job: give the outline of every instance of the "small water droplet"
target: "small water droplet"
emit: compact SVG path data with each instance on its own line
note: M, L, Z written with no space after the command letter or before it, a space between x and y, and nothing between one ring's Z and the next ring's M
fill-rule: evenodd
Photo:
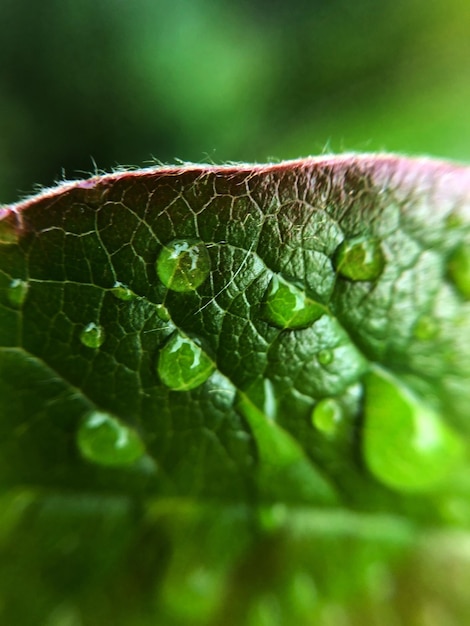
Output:
M196 240L181 240L177 239L165 245L159 255L157 260L156 267L158 276L165 286L174 291L179 292L191 292L198 288L207 278L210 272L211 263L208 251L204 243Z
M9 303L14 307L19 308L23 305L26 298L28 292L29 286L28 282L20 279L13 279L10 284L8 290L7 295Z
M105 339L105 333L103 328L95 323L91 322L83 329L80 335L80 339L83 345L90 348L99 348L103 343Z
M458 246L449 259L447 267L448 273L455 286L460 293L466 300L470 299L470 245L460 244L462 245Z
M334 354L332 350L328 349L323 349L318 352L317 357L318 361L321 365L325 366L331 363L333 363L332 362L334 358Z
M158 358L157 367L157 371L162 382L168 387L175 390L182 391L190 390L199 386L206 381L215 369L215 365L212 360L195 341L180 333L175 333L164 346L161 350Z
M118 281L114 285L114 286L111 290L112 295L120 300L125 301L130 301L134 299L136 295L129 287Z
M157 304L155 308L157 316L162 320L162 321L167 322L171 320L170 314L166 306L162 304Z
M131 428L119 419L106 412L93 411L81 422L77 435L77 443L80 452L85 459L104 466L120 466L132 464L143 456L145 450L143 442L135 430Z
M356 237L342 242L335 253L334 264L339 274L348 279L355 281L368 281L378 279L384 268L385 260L381 246L379 241L372 238Z
M425 341L435 338L437 335L439 330L439 326L436 320L432 316L424 315L418 319L413 329L413 334L416 338L420 340Z
M341 405L333 398L324 398L316 404L312 413L312 422L315 427L316 428L328 437L331 438L336 435L343 416L343 411Z
M397 379L385 372L376 368L367 375L365 381L365 408L363 440L363 448L366 464L376 479L393 489L401 491L417 492L431 490L440 486L462 460L464 447L458 435L445 424L443 417L436 414Z
M294 329L298 329L307 327L327 312L327 309L322 305L308 297L304 291L295 285L286 281L279 276L274 276L270 282L262 311L262 316L264 320L279 328Z

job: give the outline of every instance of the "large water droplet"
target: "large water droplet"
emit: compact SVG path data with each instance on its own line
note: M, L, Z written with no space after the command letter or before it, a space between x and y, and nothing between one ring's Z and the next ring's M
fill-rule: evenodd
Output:
M105 339L105 333L103 328L95 323L91 322L83 329L80 335L80 339L83 345L90 348L99 348L103 343Z
M385 260L381 246L379 241L372 238L356 237L342 242L335 254L334 262L337 272L344 277L354 281L369 281L377 279L384 270Z
M279 276L274 276L268 288L262 312L262 317L268 322L280 328L296 329L305 328L321 317L327 310L324 306L309 298L304 291L295 285L286 281Z
M175 333L165 345L160 352L157 364L157 371L162 382L167 386L172 389L180 391L190 390L199 386L206 381L215 369L215 365L212 360L195 341L179 333Z
M466 300L470 299L470 245L461 244L456 249L451 256L447 264L448 273L455 286L460 293Z
M28 282L24 281L20 279L13 279L8 288L7 295L9 303L16 308L20 308L23 304L26 298L28 291L29 287Z
M312 413L312 422L315 427L316 428L329 438L333 438L337 434L343 415L343 411L341 405L333 398L324 398L316 404Z
M369 469L376 478L389 487L402 491L426 491L441 486L461 460L463 455L463 445L460 439L445 423L442 417L436 414L399 381L384 371L376 369L367 375L365 382L365 410L363 440L363 449L366 463Z
M156 264L157 274L165 286L174 291L179 292L190 292L196 289L206 280L209 274L211 265L208 251L204 243L196 240L179 240L177 239L165 245L160 253Z
M111 290L111 293L118 299L124 301L130 301L134 299L136 295L129 287L120 282L116 282L114 286Z
M143 442L137 433L119 419L105 412L93 411L82 421L77 434L77 441L80 452L84 458L98 464L108 466L120 466L132 464L143 456L145 450Z

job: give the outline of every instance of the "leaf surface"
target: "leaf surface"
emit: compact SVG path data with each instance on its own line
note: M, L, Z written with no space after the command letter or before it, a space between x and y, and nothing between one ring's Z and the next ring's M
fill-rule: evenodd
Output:
M21 626L37 614L46 624L148 624L158 616L162 623L229 623L223 607L233 607L232 623L335 623L335 610L354 622L376 611L387 625L382 592L368 581L370 567L392 572L397 589L405 583L392 559L432 560L427 542L410 551L416 534L457 527L461 533L470 524L468 450L470 386L470 317L468 257L470 242L470 174L466 168L430 160L368 155L309 159L264 166L188 166L123 172L65 184L0 211L0 480L11 519L2 529L6 554L15 541L23 546L16 570L4 567L5 617ZM31 607L23 607L6 581L21 577L27 559L33 561L24 592L37 598ZM344 573L326 563L343 559L349 536L352 550ZM414 624L407 602L397 599L395 610L406 623ZM117 599L104 599L97 590L105 583ZM148 537L149 555L137 558ZM60 580L64 568L70 571L70 580Z

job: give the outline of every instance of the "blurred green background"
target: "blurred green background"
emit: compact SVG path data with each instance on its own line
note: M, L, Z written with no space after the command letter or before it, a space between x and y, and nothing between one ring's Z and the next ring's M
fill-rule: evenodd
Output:
M468 161L470 157L470 0L168 0L2 0L0 7L1 40L0 45L0 200L8 203L32 191L34 185L49 185L61 177L74 178L99 168L109 170L117 165L147 165L152 157L168 163L180 160L207 161L286 159L329 151L359 150L364 151L386 150L412 154L428 154Z

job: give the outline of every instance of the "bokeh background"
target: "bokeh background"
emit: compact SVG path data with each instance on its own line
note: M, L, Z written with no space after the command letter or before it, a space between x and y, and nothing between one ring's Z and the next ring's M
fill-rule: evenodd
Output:
M62 177L75 178L98 169L107 171L118 165L147 165L152 161L266 161L337 151L393 151L410 154L425 154L470 161L470 0L197 0L0 0L0 201L10 202L32 191L36 185L49 185Z

